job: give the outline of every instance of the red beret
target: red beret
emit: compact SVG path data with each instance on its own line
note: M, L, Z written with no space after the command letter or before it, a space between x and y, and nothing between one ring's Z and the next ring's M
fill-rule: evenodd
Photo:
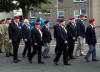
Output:
M76 18L72 17L69 19L72 20Z
M57 22L59 22L61 18L59 18L58 17Z
M89 23L93 23L95 20L96 19L92 18L89 20Z
M81 14L80 17L85 17L84 14Z
M40 25L40 23L38 22L36 22L35 25Z
M20 17L18 16L14 16L14 19L20 19Z

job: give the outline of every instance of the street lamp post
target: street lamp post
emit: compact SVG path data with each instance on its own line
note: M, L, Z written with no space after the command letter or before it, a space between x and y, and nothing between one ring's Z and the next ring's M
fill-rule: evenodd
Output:
M56 0L57 6L57 19L58 17L58 11L59 13L58 8L58 0Z

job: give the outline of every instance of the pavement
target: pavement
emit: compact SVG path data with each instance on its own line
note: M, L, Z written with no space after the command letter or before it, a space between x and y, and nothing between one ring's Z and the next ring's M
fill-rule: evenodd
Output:
M77 57L77 59L75 60L68 61L73 65L69 66L64 66L63 64L62 55L59 61L59 65L57 66L56 67L53 63L53 60L55 56L54 50L55 48L55 41L52 41L49 55L52 57L49 59L44 59L42 60L46 63L42 65L37 63L37 54L33 59L33 64L30 64L27 59L28 58L22 58L22 52L24 48L24 46L22 43L19 48L19 52L18 56L19 54L19 59L21 59L21 62L17 63L18 64L13 63L13 58L11 57L7 58L6 56L5 58L5 53L0 54L0 72L100 72L100 61L96 62L92 62L91 60L91 62L87 62L84 60L84 56L82 57ZM100 28L96 29L96 30L98 42L97 47L96 45L97 54L97 58L100 59L100 38L99 40L100 36ZM88 46L86 43L84 46L84 51L86 54L88 50ZM76 50L77 44L76 42L75 48Z

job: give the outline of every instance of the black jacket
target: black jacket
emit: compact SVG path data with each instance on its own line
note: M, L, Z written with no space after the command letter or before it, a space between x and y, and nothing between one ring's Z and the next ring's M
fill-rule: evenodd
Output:
M30 29L24 24L22 27L22 33L23 39L27 39L27 40L31 41L32 37L31 39L31 29Z
M77 37L77 27L75 26L74 28L74 25L70 22L69 22L66 27L66 28L68 32L68 39L69 41L73 40L73 37Z
M89 25L86 30L86 42L89 44L93 44L94 46L97 42L95 31L95 30L96 29L91 27L93 26Z
M77 36L80 36L84 38L85 36L85 26L81 20L77 20L77 25L76 23L77 27Z
M42 29L43 35L43 42L46 43L50 43L51 39L52 40L50 31L48 31L48 30L45 25Z
M64 45L64 41L68 41L68 33L64 32L66 31L60 26L62 25L57 24L55 32L57 33L55 33L56 35L56 40L58 44L63 45Z
M31 32L32 42L32 46L35 42L36 43L40 46L44 45L43 44L43 40L42 39L41 41L41 36L38 30L34 27ZM42 38L43 39L43 35ZM41 31L42 31L42 30L41 29Z
M10 39L14 42L16 42L21 39L22 39L22 34L21 29L22 31L21 24L18 25L18 26L13 22L11 23L10 24L8 30L9 35L9 39Z

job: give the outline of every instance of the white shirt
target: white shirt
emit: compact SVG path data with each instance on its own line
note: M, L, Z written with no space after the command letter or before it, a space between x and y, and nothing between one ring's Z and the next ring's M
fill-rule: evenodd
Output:
M39 32L42 38L42 36L43 36L41 31L38 27L37 29Z
M61 26L65 31L67 34L67 31L64 26L61 25Z

